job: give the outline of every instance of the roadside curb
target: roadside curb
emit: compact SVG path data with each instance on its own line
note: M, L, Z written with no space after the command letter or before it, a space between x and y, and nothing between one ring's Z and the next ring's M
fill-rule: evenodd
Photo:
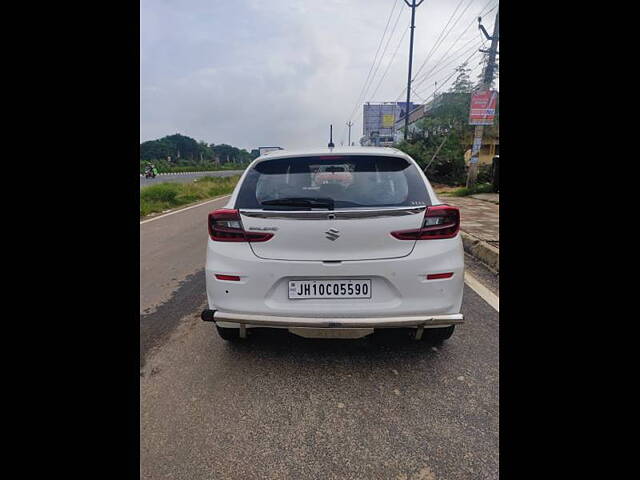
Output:
M492 198L485 196L485 194L475 194L468 197L498 205L499 205L499 200L496 200Z
M474 236L463 231L460 231L463 243L464 251L475 257L496 273L499 273L499 249L486 242L481 240Z

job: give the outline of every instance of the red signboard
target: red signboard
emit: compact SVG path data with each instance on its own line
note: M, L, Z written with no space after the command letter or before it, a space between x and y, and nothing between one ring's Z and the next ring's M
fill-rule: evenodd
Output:
M497 99L497 91L493 90L477 91L472 95L471 102L469 120L469 125L493 125L495 114Z

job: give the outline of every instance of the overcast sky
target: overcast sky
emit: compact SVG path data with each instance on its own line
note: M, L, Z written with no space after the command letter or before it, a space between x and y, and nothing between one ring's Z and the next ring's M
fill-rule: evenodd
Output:
M410 8L400 0L141 0L141 103L140 140L145 141L176 133L215 144L225 143L248 149L272 145L294 148L327 145L329 123L334 124L334 143L347 142L345 123L352 113L371 67L394 2L395 9L378 56L382 53L398 16L397 26L364 101L397 101L406 85L409 41ZM432 95L435 81L442 83L461 62L483 44L474 18L496 6L499 0L426 0L417 8L414 50L414 75L421 66L454 12L458 8L448 28L458 21L421 71L420 76L435 67L430 76L419 85L420 75L416 80L414 103ZM353 118L352 139L357 145L362 133L361 101ZM472 81L480 72L482 55L478 52L468 63L473 68ZM373 94L404 32L405 36L377 92ZM482 21L491 34L496 12L494 8ZM441 88L447 91L452 80Z

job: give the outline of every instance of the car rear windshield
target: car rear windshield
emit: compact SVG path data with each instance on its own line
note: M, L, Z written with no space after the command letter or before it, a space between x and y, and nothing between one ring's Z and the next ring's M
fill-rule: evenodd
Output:
M422 177L414 164L402 158L379 156L350 156L327 156L283 158L262 161L249 171L241 186L235 208L281 210L321 208L396 207L430 205L430 200Z

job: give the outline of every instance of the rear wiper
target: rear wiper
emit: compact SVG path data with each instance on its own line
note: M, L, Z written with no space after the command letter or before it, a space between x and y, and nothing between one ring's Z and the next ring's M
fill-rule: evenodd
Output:
M290 198L284 198L262 201L260 204L270 206L291 206L298 207L321 208L327 208L330 210L334 210L334 200L330 198L299 197L298 197L294 197Z

